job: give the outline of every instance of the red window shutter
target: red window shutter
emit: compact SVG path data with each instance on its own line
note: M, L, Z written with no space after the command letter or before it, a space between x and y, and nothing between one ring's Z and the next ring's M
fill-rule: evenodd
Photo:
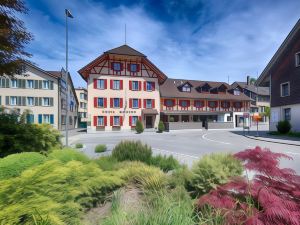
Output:
M139 87L139 91L141 91L142 87L142 82L140 80L138 83Z
M152 91L156 90L155 89L155 82L152 82L151 87L152 87Z
M107 98L104 98L104 108L107 108Z
M129 108L132 108L132 101L134 100L130 99L129 100Z
M138 107L141 108L141 99L138 99Z
M155 108L155 101L156 100L152 99L152 108Z
M123 80L120 80L120 90L123 90Z
M120 122L120 126L123 126L123 117L121 115L119 118Z
M107 79L105 79L104 82L104 89L107 89Z
M132 126L132 116L129 116L129 126Z
M190 100L187 100L187 107L190 107Z
M114 62L111 62L111 68L113 71L114 66Z
M113 108L113 98L110 98L110 108Z
M144 81L144 91L148 90L146 88L146 81Z
M104 126L107 126L107 116L104 116Z
M113 89L113 80L110 80L110 89Z
M127 71L131 71L131 64L129 62L127 65Z
M137 64L137 72L141 71L140 70L140 64Z
M182 100L179 100L179 106L183 107L182 106Z
M94 89L97 89L97 79L95 79L93 80L94 84Z
M110 116L110 126L113 126L113 116Z
M144 99L144 108L146 108L146 99Z
M120 98L120 108L123 108L123 98Z
M94 116L94 126L97 126L97 116Z
M123 70L123 63L120 63L120 68L122 72Z
M174 99L171 101L173 102L172 106L175 106L176 102L176 100Z
M94 97L94 107L97 108L97 97Z
M132 81L129 81L129 90L132 90Z

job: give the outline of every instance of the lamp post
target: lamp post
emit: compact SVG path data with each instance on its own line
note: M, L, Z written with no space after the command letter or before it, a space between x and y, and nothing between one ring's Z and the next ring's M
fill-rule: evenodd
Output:
M68 130L69 120L68 116L69 104L69 98L68 81L68 18L74 18L68 9L65 9L66 23L66 77L66 90L67 94L66 99L67 104L66 109L66 121L65 129L66 147L68 147Z

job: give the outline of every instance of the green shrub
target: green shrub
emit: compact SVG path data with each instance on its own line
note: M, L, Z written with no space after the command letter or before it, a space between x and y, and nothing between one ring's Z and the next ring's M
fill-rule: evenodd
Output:
M285 120L283 121L279 121L276 127L277 127L278 132L282 134L287 134L291 129L291 125L289 121Z
M88 157L84 154L74 149L64 148L65 149L54 150L47 156L51 159L56 159L64 163L66 163L73 160L78 161L85 163L87 163L90 161Z
M25 152L37 152L48 151L53 148L61 147L60 138L61 137L60 132L48 124L36 125L38 124L30 124L24 123L20 115L16 113L8 114L0 110L0 157L4 157L11 154ZM20 118L20 121L17 120Z
M186 165L183 165L181 166L173 171L172 170L172 174L168 177L168 182L170 186L170 187L174 187L181 186L185 187L188 189L190 188L188 187L192 179L193 175L193 173L188 168Z
M137 120L135 129L138 134L143 132L144 130L144 128L142 122L139 120Z
M101 153L106 151L107 149L106 145L102 144L100 144L95 147L95 152L97 153Z
M76 161L72 161L65 163L55 160L48 160L45 163L25 171L18 177L6 180L0 182L0 216L2 224L21 224L28 225L34 224L33 217L37 209L41 218L46 218L53 225L75 225L79 224L84 210L91 208L104 201L107 195L121 186L124 182L117 173L105 172L98 168L96 164L92 163L86 164Z
M78 148L83 148L83 144L81 143L76 143L75 146L75 148L80 149Z
M163 122L161 121L159 121L158 128L158 132L161 133L164 131L165 131L165 127Z
M46 161L46 157L43 155L38 153L32 152L25 152L27 153L23 153L13 154L1 159L0 160L0 180L6 179L19 176L23 171L34 166L44 163Z
M150 164L151 165L159 167L161 169L166 172L172 170L176 169L180 167L180 163L171 155L167 157L167 156L166 156L159 155L151 157Z
M139 141L121 141L120 143L116 145L112 152L112 156L116 158L119 161L123 161L127 160L132 161L140 161L144 162L149 163L151 159L152 153L151 147L148 146L143 144Z
M102 170L106 171L110 171L114 169L115 169L116 164L118 163L117 159L111 156L103 156L99 158L95 160L95 161Z
M212 189L215 189L218 185L226 183L232 177L241 175L243 171L242 163L230 154L216 153L215 154L207 155L203 156L200 160L193 165L192 170L193 175L191 181L190 186L192 189L191 191L197 196L207 193Z

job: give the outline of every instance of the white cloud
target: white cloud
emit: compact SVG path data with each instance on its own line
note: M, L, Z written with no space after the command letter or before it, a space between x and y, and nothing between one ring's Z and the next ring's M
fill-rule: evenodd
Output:
M88 1L62 1L54 0L45 3L52 14L51 18L44 12L32 8L29 15L24 18L27 28L34 33L35 40L28 48L34 54L33 61L46 70L57 70L65 65L65 43L64 8L70 8L75 18L70 21L69 43L70 53L70 69L76 86L85 86L84 82L76 71L105 51L118 46L124 44L124 24L127 23L127 43L134 48L142 52L164 72L170 77L226 81L229 74L231 82L235 80L245 80L245 76L249 74L254 76L262 70L298 19L298 11L300 4L296 1L289 4L258 4L239 11L229 11L219 19L199 26L201 20L190 24L186 21L176 21L172 23L164 23L147 15L146 8L137 6L129 7L122 6L112 9L107 9L101 4ZM213 5L215 12L220 12L225 5ZM199 32L193 33L196 29Z

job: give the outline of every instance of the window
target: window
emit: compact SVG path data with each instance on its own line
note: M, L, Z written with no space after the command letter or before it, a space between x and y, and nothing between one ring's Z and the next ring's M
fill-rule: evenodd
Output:
M113 107L118 108L120 107L120 99L118 98L114 98L113 101Z
M43 89L49 89L49 81L44 80L43 83L43 87L42 85Z
M132 90L139 90L139 82L137 81L132 81Z
M149 91L155 90L154 89L154 83L152 82L147 81L146 84L146 90Z
M119 126L120 124L120 117L118 116L114 116L113 119L113 125L115 126Z
M10 99L10 105L17 105L17 97L13 96L11 96Z
M33 89L34 87L34 81L32 80L27 80L27 88Z
M188 107L188 101L184 100L182 101L181 102L181 106L184 107Z
M146 108L152 108L152 99L147 99L146 102Z
M135 126L137 122L138 118L138 116L132 116L132 121L131 122L132 126Z
M222 108L229 108L230 106L230 102L226 101L223 101L222 104Z
M46 123L50 123L50 115L48 114L44 114L43 117L43 122Z
M232 121L232 117L231 116L227 116L227 122L231 122Z
M284 120L290 121L291 119L291 109L289 108L285 108L284 111Z
M64 115L61 116L61 121L62 125L65 125L66 123L66 116Z
M85 98L85 94L84 93L80 93L80 99L84 100Z
M168 99L164 102L166 102L166 106L169 107L173 107L173 100L172 99Z
M102 116L98 116L97 121L97 126L104 126L104 117Z
M234 89L233 93L235 94L233 95L240 95L240 90L238 89Z
M139 108L139 100L137 99L132 99L132 108Z
M105 89L105 81L102 79L98 79L97 82L97 88L100 89Z
M209 101L208 104L209 107L212 108L216 108L217 106L217 102L215 101Z
M190 115L182 115L182 122L189 122L189 118L190 120L189 116Z
M116 71L121 71L121 63L117 62L114 62L113 65L113 70Z
M202 101L195 101L194 105L195 105L196 108L202 108L204 106L204 102Z
M73 119L71 115L69 118L69 125L72 125L73 123Z
M113 89L116 90L120 90L120 81L118 80L113 80Z
M182 91L185 92L191 92L191 88L190 85L186 84L182 87Z
M27 97L27 105L30 106L34 106L34 97Z
M104 107L104 99L102 98L98 98L97 102L98 104L97 103L98 107Z
M137 64L130 64L130 72L137 72Z
M17 81L18 80L14 79L12 80L11 81L11 87L13 88L17 88Z
M295 54L295 63L296 67L300 66L300 52L299 52Z
M234 108L242 108L242 103L240 102L235 102L234 104Z
M285 82L287 83L282 83L281 86L281 97L285 97L290 95L290 87L289 82Z
M50 106L50 98L46 97L44 97L43 100L42 105L45 106Z

